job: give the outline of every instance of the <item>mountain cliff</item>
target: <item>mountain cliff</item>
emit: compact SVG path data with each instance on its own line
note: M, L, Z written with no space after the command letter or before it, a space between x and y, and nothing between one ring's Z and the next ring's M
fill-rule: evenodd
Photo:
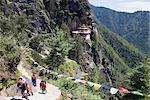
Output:
M146 11L138 11L133 13L119 12L108 8L102 7L97 7L91 6L95 15L100 22L104 25L111 31L119 35L138 48L143 52L147 54L150 54L150 49L149 30L150 32L149 27L150 17L150 12Z

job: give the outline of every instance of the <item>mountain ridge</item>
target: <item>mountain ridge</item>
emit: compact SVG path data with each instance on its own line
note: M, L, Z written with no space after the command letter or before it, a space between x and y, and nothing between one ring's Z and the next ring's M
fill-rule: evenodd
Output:
M140 12L146 12L150 13L150 11L144 10L138 10L133 12L121 11L117 10L107 7L101 6L97 6L90 4L91 7L94 7L104 9L110 10L116 12L122 13L126 13L130 14Z
M149 54L150 49L149 38L149 18L150 12L148 11L139 11L132 13L120 12L102 7L97 7L91 6L95 15L100 22L104 25L111 31L119 35L125 39L129 42L131 43L145 53Z

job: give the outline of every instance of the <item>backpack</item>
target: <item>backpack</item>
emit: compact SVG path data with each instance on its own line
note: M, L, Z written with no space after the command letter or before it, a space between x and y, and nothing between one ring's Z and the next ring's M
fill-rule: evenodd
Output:
M23 90L27 90L28 88L28 84L26 82L22 84L22 88Z

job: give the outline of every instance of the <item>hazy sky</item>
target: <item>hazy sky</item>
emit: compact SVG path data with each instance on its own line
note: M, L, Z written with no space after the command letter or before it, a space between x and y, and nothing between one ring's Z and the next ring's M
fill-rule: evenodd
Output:
M149 11L150 11L150 0L89 0L90 3L96 6L101 6L113 9L119 11L134 12L135 11L142 10L146 11L144 10Z

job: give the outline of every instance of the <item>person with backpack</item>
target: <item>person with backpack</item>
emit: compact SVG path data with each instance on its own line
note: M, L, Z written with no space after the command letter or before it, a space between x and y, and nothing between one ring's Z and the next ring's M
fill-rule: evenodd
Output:
M28 89L28 85L26 81L25 82L25 78L24 80L21 76L18 80L17 87L17 89L20 89L21 91L22 98L29 98L27 97Z
M46 81L41 81L40 84L40 88L42 92L42 94L45 94L47 92L46 87Z
M35 74L33 74L31 80L32 80L32 84L35 88L37 86L37 82L36 84L37 78Z

